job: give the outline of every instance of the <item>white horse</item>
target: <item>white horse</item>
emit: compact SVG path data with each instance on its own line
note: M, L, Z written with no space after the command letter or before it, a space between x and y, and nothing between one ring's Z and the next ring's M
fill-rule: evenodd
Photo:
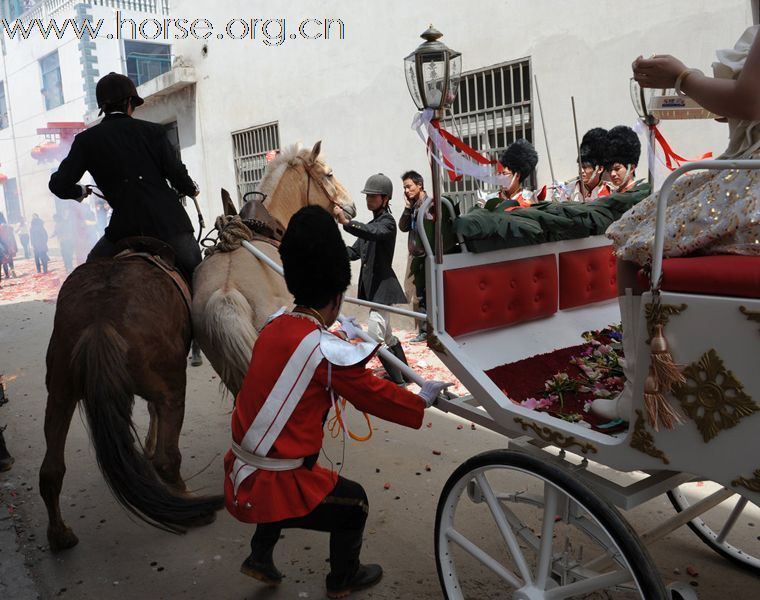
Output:
M227 252L217 251L203 260L194 273L193 314L194 337L229 391L235 396L239 390L250 363L253 344L268 317L283 306L291 305L293 300L285 285L284 279L243 247ZM331 212L335 205L339 206L350 216L355 216L356 209L344 186L333 176L332 168L320 157L321 142L317 142L311 150L297 146L290 147L268 164L258 189L266 197L263 204L272 216L286 228L293 214L306 205L319 205ZM255 239L253 244L274 261L280 263L278 250L275 244ZM234 214L234 205L228 203L224 212ZM248 208L245 204L240 213L244 219Z

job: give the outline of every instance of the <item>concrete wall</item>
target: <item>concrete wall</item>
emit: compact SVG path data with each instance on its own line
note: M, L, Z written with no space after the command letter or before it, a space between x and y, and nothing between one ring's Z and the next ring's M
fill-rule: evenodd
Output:
M367 176L381 170L394 180L393 212L398 216L403 206L400 174L410 167L428 175L423 143L409 127L416 110L409 96L402 72L402 59L420 43L419 34L432 22L444 35L443 41L462 53L464 71L530 56L533 71L538 77L556 177L564 180L574 176L576 152L570 97L575 96L580 133L594 126L634 125L636 118L629 96L630 63L639 55L671 53L708 72L717 47L730 47L753 19L750 0L642 0L634 3L611 0L480 0L476 3L389 0L384 2L325 0L318 4L304 0L250 4L246 2L205 3L198 0L177 0L172 17L209 19L215 26L214 35L204 42L190 39L175 41L174 52L196 68L197 80L193 100L183 95L172 110L172 97L140 110L143 118L178 121L181 136L195 141L183 147L183 158L202 188L207 220L219 213L219 188L236 189L230 132L278 120L282 144L323 140L323 153L358 203L360 218L369 218L360 191ZM345 24L345 40L287 40L279 46L269 46L260 40L216 40L216 36L232 18L285 18L289 36L298 21L307 18L340 18ZM676 150L687 156L710 150L720 152L727 143L726 127L709 121L664 122L662 129ZM534 99L534 138L539 155L538 180L542 185L550 180L541 119ZM395 267L400 275L406 256L400 235ZM645 176L646 151L642 152L640 175Z

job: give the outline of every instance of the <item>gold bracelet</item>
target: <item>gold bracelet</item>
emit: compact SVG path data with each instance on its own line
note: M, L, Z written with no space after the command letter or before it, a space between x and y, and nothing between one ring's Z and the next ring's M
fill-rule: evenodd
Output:
M677 95L683 97L688 95L682 91L681 87L690 74L697 73L703 75L702 71L698 69L694 68L687 68L682 71L678 76L675 82L674 87L675 91Z

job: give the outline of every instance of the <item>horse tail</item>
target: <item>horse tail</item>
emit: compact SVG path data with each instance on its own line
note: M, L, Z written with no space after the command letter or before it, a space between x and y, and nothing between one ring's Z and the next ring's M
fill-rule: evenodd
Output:
M133 383L126 366L128 343L111 324L92 324L85 329L76 343L72 353L72 371L83 392L83 403L98 464L110 489L119 503L142 520L160 529L174 533L183 533L186 527L208 523L213 520L215 512L224 505L221 497L190 497L175 495L161 481L152 466L138 448L137 436L132 418L132 409L134 402Z
M219 374L223 382L227 384L236 393L240 388L249 366L253 347L257 334L253 324L254 314L249 302L238 289L223 290L218 288L210 297L203 312L203 325L208 344L222 354L219 369Z

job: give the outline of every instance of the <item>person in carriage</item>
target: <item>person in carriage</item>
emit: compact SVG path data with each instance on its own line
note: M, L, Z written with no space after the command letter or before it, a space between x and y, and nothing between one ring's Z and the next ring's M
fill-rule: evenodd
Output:
M505 201L510 201L515 204L510 208L520 208L529 207L532 203L542 200L536 193L523 187L526 181L534 171L538 163L538 155L532 144L524 139L519 139L508 146L499 158L499 162L503 168L503 174L512 179L509 188L502 188L499 193L499 197Z
M675 183L666 214L664 258L702 254L734 254L760 256L760 175L757 170L713 170L681 178ZM760 26L756 25L747 29L732 49L719 50L713 68L714 77L708 77L698 70L688 68L678 59L669 55L656 55L649 59L637 58L632 65L635 80L644 88L675 89L677 93L689 96L704 108L728 120L730 143L720 159L760 158L760 39L757 34ZM607 235L613 242L618 261L618 284L623 326L626 384L620 395L612 400L600 399L593 401L592 411L604 417L630 419L632 397L633 357L637 342L634 338L643 290L638 278L639 269L651 265L656 221L657 193L641 201L608 228Z
M612 192L611 185L602 178L605 171L604 158L608 135L608 131L602 128L597 127L591 129L584 134L580 144L580 152L578 160L581 168L581 181L571 182L565 192L566 196L572 200L581 201L594 200L598 198L609 196Z
M193 235L193 226L175 191L193 198L200 192L172 147L162 125L132 118L133 110L144 103L132 81L126 76L112 72L99 79L96 88L97 105L105 115L100 123L75 136L69 153L49 180L49 190L60 198L82 201L91 193L90 187L78 184L85 171L89 172L114 211L103 236L90 251L88 259L113 256L120 240L135 236L148 236L162 241L172 247L176 266L191 287L193 270L201 261L200 249Z
M339 598L379 582L383 569L376 564L362 565L359 559L369 500L361 485L316 462L322 447L323 428L328 412L340 395L363 411L408 427L420 428L424 411L447 384L427 380L418 395L377 376L364 366L379 347L373 343L351 344L326 330L337 318L351 275L348 253L333 217L320 206L308 206L298 211L291 219L279 249L288 290L293 294L296 305L292 311L274 316L261 332L254 345L250 366L238 395L232 417L232 448L225 457L225 498L228 511L241 522L258 524L251 540L251 552L240 567L242 573L274 586L283 578L273 561L273 552L283 529L298 528L330 532L330 572L326 577L327 596ZM348 337L355 337L349 322L343 325Z

